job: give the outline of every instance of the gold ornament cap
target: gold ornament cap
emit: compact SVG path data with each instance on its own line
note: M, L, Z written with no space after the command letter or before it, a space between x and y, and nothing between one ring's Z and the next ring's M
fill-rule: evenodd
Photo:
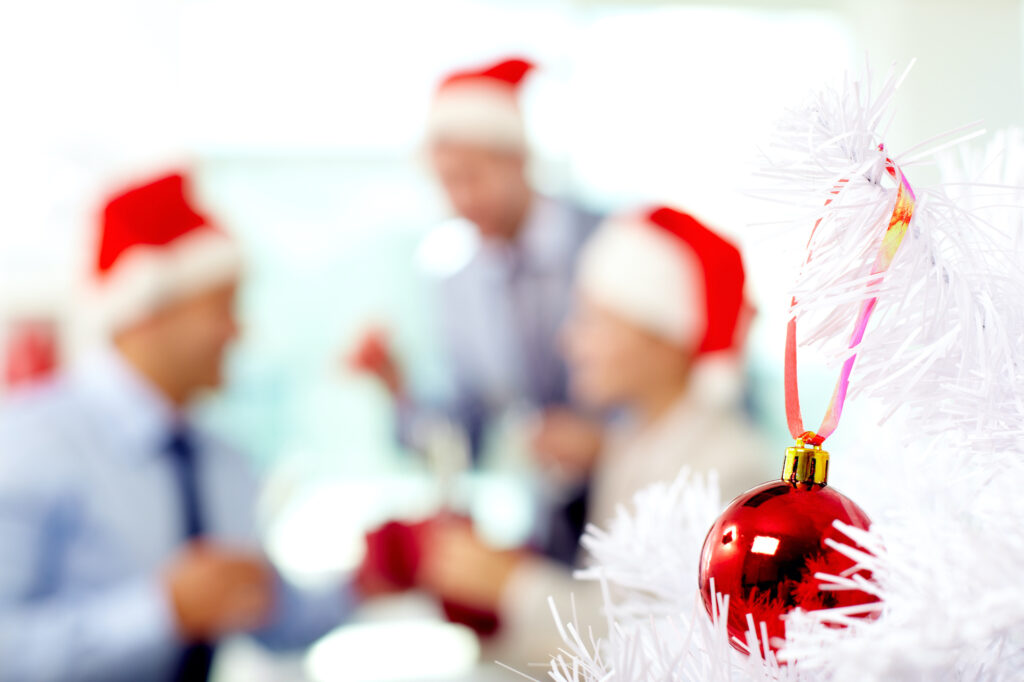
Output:
M807 442L806 436L814 437L814 434L806 434L796 440L795 446L787 448L781 479L794 485L799 484L814 484L823 486L827 485L827 480L829 460L829 453L817 445Z

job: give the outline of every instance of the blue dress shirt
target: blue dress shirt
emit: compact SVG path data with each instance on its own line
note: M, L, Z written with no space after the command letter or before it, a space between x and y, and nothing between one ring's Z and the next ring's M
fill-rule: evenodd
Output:
M15 397L0 412L0 682L165 682L170 679L183 649L160 574L181 548L184 510L173 461L166 453L167 439L180 419L171 405L112 351L95 355L76 370L46 386ZM258 549L254 510L259 485L243 459L213 438L196 429L196 464L206 538L240 548ZM254 636L270 648L285 649L305 646L345 619L354 603L347 587L316 595L300 591L280 580L272 624Z
M563 200L536 195L518 236L511 244L483 239L474 255L462 269L438 282L434 294L440 344L450 385L448 395L400 404L399 428L402 441L414 447L418 423L442 415L462 428L469 438L473 456L478 455L486 426L508 410L525 406L540 408L568 404L567 371L559 350L558 335L571 307L576 260L583 244L599 222L599 217Z
M581 248L601 218L567 201L537 195L515 240L510 243L482 239L476 253L462 269L437 283L435 295L440 340L451 390L443 400L403 400L399 406L399 437L406 445L422 449L424 444L416 442L418 435L430 431L422 427L439 416L459 426L467 436L472 458L478 459L489 427L510 411L526 408L540 410L569 403L567 370L559 348L559 336L572 304L576 263ZM562 492L563 499L538 499L540 520L532 541L538 551L569 565L574 562L585 517L586 487Z

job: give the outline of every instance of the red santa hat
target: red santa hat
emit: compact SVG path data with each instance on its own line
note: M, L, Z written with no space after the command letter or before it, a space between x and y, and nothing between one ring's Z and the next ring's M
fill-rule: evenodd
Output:
M233 280L239 276L242 264L240 250L234 241L193 208L188 199L186 177L179 173L173 173L121 192L109 200L102 212L98 257L95 263L95 293L104 325L112 331L140 320L165 305L181 298Z
M750 309L744 298L745 275L740 253L736 247L685 213L666 207L659 207L646 212L611 218L603 223L588 241L581 254L577 277L579 288L584 294L632 322L696 355L700 361L710 357L730 359L738 356L743 343Z
M522 58L511 58L483 68L455 72L442 81L434 97L427 125L427 138L430 142L446 140L478 144L493 148L520 151L526 148L525 130L518 97L523 80L534 68L534 64Z

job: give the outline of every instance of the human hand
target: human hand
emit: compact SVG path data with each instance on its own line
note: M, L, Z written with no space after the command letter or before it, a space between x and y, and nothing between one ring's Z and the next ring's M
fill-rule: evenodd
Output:
M588 477L593 469L603 447L604 429L602 424L584 417L567 407L558 407L549 409L543 413L532 439L532 449L541 465L562 477L576 479Z
M274 574L268 563L258 554L227 549L203 542L196 542L187 546L165 571L164 580L180 633L186 641L213 641L226 634L254 630L266 624L271 614L274 596Z
M346 357L346 365L355 370L373 375L383 384L394 397L400 397L404 390L404 383L400 367L394 357L385 331L377 326L365 331L358 340L352 352Z
M417 577L418 583L425 589L437 595L443 600L486 611L498 612L506 588L515 570L526 557L522 551L496 550L486 545L479 539L467 523L460 521L445 522L441 521L432 526L426 536L422 559Z

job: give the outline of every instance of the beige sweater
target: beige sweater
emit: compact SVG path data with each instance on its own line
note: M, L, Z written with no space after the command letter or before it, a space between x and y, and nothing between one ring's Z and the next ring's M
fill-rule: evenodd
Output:
M672 408L655 423L644 428L633 424L623 424L612 430L594 473L589 504L589 522L604 527L620 504L630 504L634 493L658 481L672 482L685 465L696 473L705 474L714 469L719 475L723 505L747 489L772 478L775 462L767 457L762 442L737 407L705 403L691 391L680 398ZM570 570L540 557L527 562L517 570L506 590L501 609L503 625L499 635L486 644L484 654L491 660L497 660L534 675L542 669L525 667L530 664L545 664L562 644L548 605L548 596L555 598L563 622L571 620L573 603L581 627L594 627L595 637L605 630L600 589L596 583L575 580Z

